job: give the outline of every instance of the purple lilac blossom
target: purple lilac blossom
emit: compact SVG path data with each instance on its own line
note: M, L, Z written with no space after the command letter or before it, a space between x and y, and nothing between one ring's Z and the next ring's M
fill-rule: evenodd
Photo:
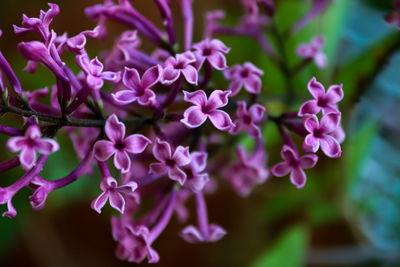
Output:
M260 94L261 90L261 81L260 76L263 76L263 71L259 69L249 62L245 62L243 66L239 65L235 65L224 72L224 75L227 80L231 80L228 90L232 91L230 97L236 96L240 91L243 86L249 93L256 94Z
M189 51L181 54L178 54L174 57L169 57L164 64L163 68L162 83L169 85L177 81L179 77L183 75L188 83L195 85L197 85L198 81L198 74L196 68L194 68L192 64L196 63L196 59L193 53Z
M227 68L226 60L225 56L230 50L224 43L217 39L206 39L192 46L195 51L194 54L197 60L196 63L197 69L200 69L204 63L204 62L208 62L212 67L218 70L223 70Z
M262 122L265 110L265 108L259 104L254 104L247 110L247 105L245 101L238 101L238 107L236 113L238 119L234 121L235 126L229 132L233 134L238 134L244 129L249 137L257 138L261 138L261 132L259 126Z
M190 128L195 128L201 126L208 117L216 128L223 131L227 131L233 127L234 125L228 113L224 111L219 110L220 107L225 107L228 103L228 97L231 91L214 90L211 94L208 99L203 90L198 90L194 92L183 91L184 95L184 100L195 105L187 109L184 113L184 118L180 121L185 125Z
M191 160L188 147L178 146L174 151L169 143L161 140L157 137L156 142L153 146L153 154L155 158L160 162L150 164L150 172L158 174L163 174L168 173L169 178L178 182L182 185L184 184L187 178L186 173L182 169L182 167L189 164Z
M304 127L309 133L305 138L303 145L303 149L308 152L312 152L314 153L318 150L320 146L325 155L332 158L337 158L341 156L341 148L339 142L330 134L338 128L341 118L341 113L337 112L335 113L328 113L322 116L321 120L319 122L316 115L312 114L305 115L303 118Z
M297 49L297 52L296 50L298 56L307 59L313 59L316 65L320 68L325 68L327 64L327 58L325 54L322 50L323 47L325 42L325 38L322 36L317 36L313 38L309 44L300 44Z
M315 77L313 77L308 84L308 89L311 94L314 98L313 100L309 100L302 104L298 112L298 116L303 116L306 114L316 114L322 110L322 114L326 114L332 112L339 112L337 105L338 102L341 101L344 95L342 85L331 85L328 89L326 93L323 85L317 81Z
M303 169L308 169L313 168L316 164L318 160L318 156L314 154L309 154L299 157L297 151L296 151L288 145L284 145L281 151L281 156L284 161L275 165L271 169L271 173L275 176L281 177L286 175L290 173L290 179L292 183L298 188L303 188L306 182L306 176Z
M49 155L59 150L59 146L57 142L49 138L43 138L39 128L36 124L31 124L33 125L29 125L25 132L24 136L20 136L12 137L7 141L7 147L10 151L15 152L22 151L19 155L19 159L23 168L27 170L31 168L35 165L36 161L36 152L45 155Z
M117 116L113 114L107 120L105 126L105 132L110 141L106 140L101 140L96 142L94 146L94 154L97 160L104 162L114 154L114 166L123 173L129 172L131 165L131 161L129 153L135 154L142 153L145 149L151 142L148 138L140 134L133 134L125 137L125 125L118 120Z

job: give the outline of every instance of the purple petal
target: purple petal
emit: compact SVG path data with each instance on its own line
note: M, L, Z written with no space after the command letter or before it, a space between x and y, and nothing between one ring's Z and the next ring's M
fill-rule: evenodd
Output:
M171 159L172 155L171 148L168 142L164 141L161 141L161 140L157 138L156 142L153 147L153 154L156 159L162 162L167 161L165 160Z
M126 194L130 194L134 192L138 186L136 182L132 181L131 181L127 183L118 187L117 188L118 192Z
M36 152L33 148L29 147L24 147L26 148L23 148L19 156L20 161L22 166L26 169L30 169L31 168L35 165L36 159Z
M339 126L341 118L341 113L328 113L323 116L320 121L320 127L319 125L320 130L324 133L329 133L335 130Z
M298 115L300 117L305 115L306 114L317 114L320 110L321 108L317 105L317 101L315 100L309 100L302 104L299 110Z
M193 106L184 111L184 118L180 120L180 121L188 127L191 128L195 128L203 124L207 118L207 116L201 111L200 107L197 106Z
M340 143L342 143L345 139L346 135L344 131L342 126L340 124L330 135L334 138Z
M152 173L161 174L165 174L169 169L164 163L152 163L151 165L150 163L149 172Z
M181 231L180 235L186 242L191 243L198 243L203 241L203 237L202 236L196 227L189 225Z
M106 203L109 196L109 192L102 192L97 198L93 200L91 204L91 208L93 209L100 214L102 209Z
M191 160L190 164L195 171L199 173L203 171L206 167L207 163L207 153L203 152L194 152L189 156L191 156Z
M213 110L224 106L227 105L228 101L228 97L231 93L231 91L227 90L226 91L218 90L214 90L209 97L207 103L207 107L211 110Z
M334 158L339 158L341 155L341 149L340 145L337 141L337 140L332 137L328 135L325 135L324 138L321 138L320 141L321 148L324 153L329 157Z
M164 67L163 73L163 77L162 75L161 82L164 84L171 84L177 80L179 78L180 74L180 70L178 70L172 67L173 66L169 66L165 68Z
M208 62L216 69L219 70L223 70L227 68L226 59L224 55L220 52L216 52L207 57Z
M323 85L317 81L315 77L314 77L309 81L308 85L308 89L311 94L315 99L319 99L325 96L325 89Z
M299 160L298 159L298 156L296 152L293 149L293 148L287 145L284 145L282 149L280 154L281 154L282 159L283 159L288 163Z
M116 92L118 93L112 94L113 99L118 103L123 105L131 103L137 100L136 92L132 90L124 90L120 91Z
M97 141L94 146L94 155L96 159L103 162L105 161L113 155L116 151L114 144L112 142L105 140L99 140L101 141Z
M141 153L144 151L148 144L152 143L151 142L148 138L140 134L134 134L125 138L124 142L125 150L131 153L132 153L136 154Z
M48 155L49 154L54 153L54 152L59 150L59 146L57 142L55 140L48 138L44 138L36 140L35 144L34 149L36 149L39 153Z
M100 74L103 70L103 65L99 60L97 56L95 58L90 61L91 66L90 67L90 71L91 69L90 73L94 75L100 75Z
M254 123L250 123L252 124L246 125L244 127L246 132L249 137L254 137L252 138L261 137L261 131L258 126L257 127Z
M230 128L234 127L234 125L231 120L231 119L227 113L223 111L217 110L215 110L209 114L209 118L215 127L220 130L225 131L229 130Z
M146 88L142 95L137 98L137 100L139 104L144 106L148 106L156 102L156 97L155 93L151 90Z
M127 152L123 151L118 151L118 149L115 153L114 158L114 166L119 170L121 170L121 173L126 173L130 170L131 164L131 160Z
M26 138L25 136L17 136L15 137L10 137L7 142L7 148L12 152L16 152L22 150L26 145L27 147Z
M342 84L340 85L333 85L329 87L327 92L326 94L326 98L327 102L331 104L335 104L343 99L344 95L343 90L343 86Z
M319 124L318 119L315 115L307 115L303 117L304 119L304 126L308 132L312 133L314 130L319 128Z
M325 68L327 65L327 58L325 54L326 53L320 52L319 52L315 54L314 59L314 60L316 64L319 68Z
M105 132L108 138L114 143L116 143L122 141L125 135L125 125L121 122L120 122L115 114L112 114L107 120L105 126Z
M298 46L296 52L299 57L305 58L309 58L313 57L315 52L311 47L309 44L302 44Z
M95 90L101 89L104 84L104 82L101 78L88 74L86 78L87 85L91 88Z
M199 192L203 190L205 186L210 180L208 174L204 173L206 174L198 174L194 175L191 179L186 181L185 184L187 186L194 192Z
M187 177L185 173L180 168L174 167L176 168L171 168L168 172L168 174L169 178L176 181L177 181L182 187L185 182Z
M178 146L175 151L172 157L172 158L175 162L177 166L183 166L189 164L191 159L190 156L188 147Z
M286 176L292 169L287 162L281 162L275 165L271 168L271 172L274 176L281 177Z
M214 224L210 224L208 229L209 233L208 241L211 242L215 242L219 240L224 236L226 235L226 231L222 228L219 226Z
M314 137L313 134L310 134L306 136L305 139L303 143L303 147L304 151L308 152L312 152L314 153L318 150L320 145L320 141L319 139Z
M248 78L244 79L244 86L247 91L253 94L259 94L261 91L261 80L258 76L254 75L250 75Z
M250 115L253 120L253 122L257 123L261 123L262 120L264 115L265 109L265 107L259 104L255 104L250 107L249 112Z
M117 83L121 80L121 76L120 72L119 72L118 72L105 71L100 74L101 79L115 83Z
M184 76L188 83L195 85L197 85L198 81L198 74L196 68L190 65L186 66L182 71L182 72Z
M157 83L160 79L162 75L163 71L161 66L160 65L156 65L146 70L142 77L142 87L145 88L150 88Z
M303 156L299 159L299 161L300 167L304 169L308 169L313 168L316 164L318 160L318 156L315 154L308 154Z
M113 192L109 194L109 198L110 204L111 206L122 214L124 213L125 207L125 201L123 197L120 193L116 192Z
M242 79L236 79L238 80L233 80L229 85L228 90L232 91L231 92L230 97L236 96L240 91L241 87L242 89L243 83Z
M300 189L300 188L304 187L304 186L306 182L306 176L303 170L299 167L298 168L294 168L291 173L290 178L291 182L295 185L296 185L296 187Z
M40 137L41 137L41 133L39 127L35 124L31 125L27 128L27 129L25 133L25 136L29 137L33 139Z
M230 51L230 48L229 48L221 41L217 39L214 39L210 41L210 43L215 49L220 51L226 54L227 53Z
M122 81L125 86L130 89L135 91L139 91L141 88L141 84L140 77L138 72L135 68L131 68L125 67L125 72L124 70Z
M187 102L189 102L198 106L205 106L205 105L207 102L207 97L204 91L202 90L198 90L194 92L191 92L183 91L184 96L184 100Z

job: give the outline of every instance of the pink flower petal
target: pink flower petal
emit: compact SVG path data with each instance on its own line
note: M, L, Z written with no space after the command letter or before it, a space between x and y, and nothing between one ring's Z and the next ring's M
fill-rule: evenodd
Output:
M87 85L91 88L95 90L98 90L103 87L104 83L104 82L101 78L88 74L86 78Z
M190 65L186 66L182 71L182 72L184 76L188 83L195 85L197 85L198 81L198 74L197 69Z
M123 197L120 193L116 192L113 192L109 194L109 198L110 204L111 206L122 214L124 213L125 207L125 201Z
M303 117L304 122L304 126L308 132L312 133L314 130L319 128L319 124L318 119L315 115L307 115Z
M177 166L183 166L189 164L191 160L188 147L178 146L175 151L172 157L172 158L175 162Z
M55 140L48 138L42 138L35 141L34 149L38 151L39 153L47 155L59 150L59 146L57 142Z
M247 91L253 94L259 94L261 91L261 79L257 76L253 74L254 75L250 75L248 78L244 79L244 86Z
M299 159L299 161L300 167L304 169L308 169L313 168L316 164L318 160L318 156L315 154L308 154L303 156Z
M253 122L257 123L261 123L264 115L265 109L265 107L259 104L255 104L251 106L249 110L249 113L253 120Z
M335 104L343 99L344 95L343 89L343 85L342 84L340 85L333 85L329 87L327 92L326 94L326 98L327 102L331 104Z
M282 149L280 154L281 154L282 159L289 163L298 160L298 156L296 152L293 149L293 148L287 145L284 145Z
M216 111L211 112L208 117L216 128L223 131L226 131L233 127L234 127L234 125L231 120L231 119L227 113L223 111L219 110L214 110Z
M26 146L28 147L23 148L19 157L21 164L25 169L29 169L33 167L35 165L36 159L36 153L34 149L30 147Z
M220 52L216 52L207 57L208 62L216 69L219 70L223 70L227 68L227 65L225 56Z
M156 97L155 93L151 90L149 89L145 89L144 93L140 96L139 96L137 100L139 104L144 106L148 106L155 102L156 102Z
M191 92L183 91L184 96L184 100L187 102L189 102L198 106L204 106L207 102L207 97L203 90L196 90L198 91Z
M227 105L228 103L228 96L230 95L231 91L225 90L227 91L218 90L214 90L209 97L207 102L207 106L209 109L210 110L216 109Z
M181 169L177 168L171 168L168 172L168 174L169 178L173 180L178 182L181 186L185 183L187 177L186 175Z
M162 75L163 71L162 67L160 65L156 65L146 70L142 77L142 82L141 80L142 86L142 88L150 88L156 84L160 79Z
M332 137L328 135L325 135L324 138L321 138L320 141L321 148L324 153L329 157L334 158L339 158L341 155L341 148L339 143Z
M151 142L148 138L140 134L134 134L129 136L124 139L124 145L125 151L136 154L141 153L144 151L148 144L152 143Z
M291 182L298 188L303 188L306 182L306 176L303 170L299 167L298 168L294 168L291 173L290 178Z
M173 66L169 66L165 68L164 68L163 72L163 76L162 76L161 80L163 84L171 84L176 81L179 77L180 73L180 70L178 70L172 67Z
M308 89L312 96L316 99L317 99L321 98L325 96L325 89L323 85L317 81L315 77L314 77L309 81L308 85Z
M172 155L170 144L165 141L161 141L161 140L157 138L156 142L153 147L153 154L156 159L162 162L167 161L165 160L171 159Z
M198 243L203 241L203 238L197 228L192 225L189 225L181 231L180 235L186 242L191 243Z
M105 126L105 132L108 138L114 143L120 142L124 138L125 134L125 125L121 122L120 122L115 114L112 114L107 120Z
M287 162L281 162L275 165L271 168L271 172L274 176L281 177L286 176L292 169Z
M128 88L132 90L137 91L141 89L141 83L139 74L137 70L133 68L131 68L125 67L125 72L124 70L122 81L124 85Z
M201 110L198 106L193 106L189 108L184 112L184 118L180 121L188 127L191 128L195 128L203 124L207 118L207 117Z
M229 90L231 91L230 97L236 96L240 91L241 87L242 89L243 83L242 79L236 79L238 80L234 80L229 84L228 89Z
M208 242L214 242L219 241L222 237L226 235L226 231L222 228L219 226L214 224L210 224L209 227L209 233Z
M307 135L303 143L303 149L307 152L311 152L315 153L319 148L320 144L320 139L314 137L313 134L308 134L310 135Z
M317 101L315 100L310 100L305 102L301 105L301 106L298 113L298 116L303 116L307 114L317 114L320 110L321 108L317 105Z
M150 164L149 168L149 172L152 173L161 174L165 174L168 170L169 168L163 163L154 163Z
M10 137L7 142L7 148L12 152L16 152L22 150L26 145L26 137L24 136L18 136L14 137Z
M113 155L116 151L114 144L112 142L105 140L99 140L101 141L97 141L94 146L94 155L96 159L103 162L105 161Z
M131 160L127 152L123 151L118 151L118 149L115 153L113 163L114 161L114 166L119 170L121 170L121 173L126 173L130 170L131 164Z
M320 123L320 127L319 125L320 130L324 132L325 133L329 133L335 130L339 126L341 118L341 113L328 113L321 118Z
M203 152L194 152L190 154L191 160L191 162L190 160L191 165L195 171L199 173L203 171L206 167L207 163L207 153Z
M135 91L131 90L121 90L123 91L119 91L114 94L112 94L113 99L118 103L123 105L131 103L137 100L137 96Z

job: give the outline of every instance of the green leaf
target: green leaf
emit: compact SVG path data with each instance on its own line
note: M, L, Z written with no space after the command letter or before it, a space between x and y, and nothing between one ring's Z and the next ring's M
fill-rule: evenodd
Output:
M272 247L265 250L256 260L251 266L254 267L272 267L289 266L293 267L300 266L304 266L305 260L308 244L309 232L307 228L303 226L295 226L283 234L279 239Z

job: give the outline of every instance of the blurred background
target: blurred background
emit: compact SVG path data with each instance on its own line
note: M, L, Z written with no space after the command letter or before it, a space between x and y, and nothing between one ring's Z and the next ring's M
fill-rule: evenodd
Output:
M286 178L271 178L246 198L238 197L224 181L220 181L218 192L207 197L210 220L224 227L228 233L220 242L213 244L187 244L177 235L183 227L174 219L153 246L162 257L158 266L255 266L400 266L400 30L384 22L383 15L393 11L392 0L337 0L319 17L289 39L286 44L289 64L293 66L301 60L294 54L298 43L307 43L314 35L323 34L326 38L325 51L328 57L328 68L320 70L312 63L294 78L297 97L293 110L297 110L300 103L310 97L306 87L308 80L314 75L326 85L344 83L345 99L340 103L347 140L342 144L343 156L336 160L322 157L317 167L307 173L307 185L300 191ZM117 260L114 254L116 243L112 240L109 216L113 211L107 209L100 215L90 209L90 202L99 192L97 175L81 180L50 195L44 210L37 212L32 211L27 198L30 194L29 190L24 190L15 197L13 203L18 211L16 219L0 218L0 266L129 266L136 265ZM34 76L21 71L26 62L19 54L16 48L17 43L37 36L15 37L12 24L20 25L23 13L33 17L38 16L40 8L47 10L47 2L43 0L0 0L0 27L3 31L0 48L16 72L26 91L51 85L55 80L48 71L41 67ZM228 56L228 65L250 61L263 70L263 91L267 97L269 112L279 114L284 85L284 76L271 62L255 42L244 37L220 37L232 49ZM92 29L96 24L85 17L83 9L99 2L95 0L58 0L61 12L53 21L52 27L60 34L66 31L72 36L83 30ZM223 9L228 13L223 23L235 26L243 12L239 0L198 0L194 2L195 22L195 41L200 41L203 30L203 16L206 11ZM58 135L62 149L51 157L43 176L50 179L62 177L74 169L78 162L69 140L66 136ZM310 8L311 0L281 0L276 2L278 6L277 25L283 32ZM282 142L274 125L268 124L264 130L269 156L269 167L280 161L279 153ZM91 57L112 45L114 38L126 27L109 22L110 36L104 41L90 40L87 46ZM157 24L161 25L159 14L152 1L133 1L136 8ZM1 186L7 186L21 175L20 169L0 174ZM0 135L0 161L10 158L11 153L5 150L6 137ZM175 2L173 8L178 32L182 32L180 10ZM66 53L66 60L73 69L78 71L72 57ZM153 46L143 41L144 50L151 51ZM188 206L193 211L194 203L190 201ZM1 119L11 121L13 116ZM196 220L191 213L190 221ZM2 204L1 213L6 208Z

